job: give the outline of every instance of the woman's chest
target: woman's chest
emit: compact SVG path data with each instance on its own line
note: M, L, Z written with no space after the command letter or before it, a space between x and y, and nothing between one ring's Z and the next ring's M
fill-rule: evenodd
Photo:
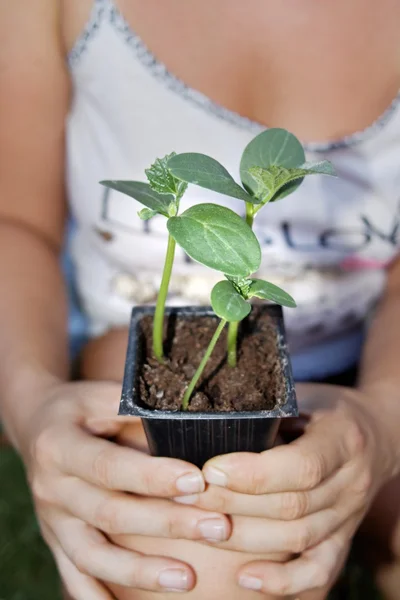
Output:
M110 0L98 0L98 9L85 33L77 62L71 66L76 90L67 129L69 197L79 224L100 252L126 269L136 271L146 263L146 269L158 269L165 249L166 227L161 217L144 223L137 216L139 205L130 198L101 187L98 182L103 179L143 179L145 170L154 160L172 152L200 152L217 158L238 181L241 152L262 126L213 100L212 94L201 93L176 75L144 42L143 32L139 35ZM356 257L382 268L396 253L398 244L399 192L400 110L394 104L389 113L372 128L335 146L320 145L307 155L310 160L331 159L338 173L338 179L309 178L293 196L272 205L257 218L255 228L262 244L268 268L292 266L301 270L311 265L323 268L337 267ZM184 201L185 206L203 201L222 202L227 200L191 185ZM189 267L183 254L176 262L185 272ZM310 120L317 111L311 103L305 113ZM238 200L229 204L236 211L243 212L244 208ZM291 114L289 110L278 125L285 126ZM341 108L337 106L331 118L341 115ZM188 45L188 55L194 50ZM210 71L215 66L210 59Z
M155 57L172 73L190 87L201 92L222 106L268 126L284 126L305 140L320 140L335 139L365 128L381 114L396 94L400 84L400 0L384 0L378 5L371 0L340 0L334 3L319 3L309 0L303 0L291 6L271 0L250 0L244 4L238 0L220 0L198 3L183 3L178 0L166 0L161 3L156 0L95 0L107 10L112 7L124 16L127 23ZM66 44L70 48L83 28L94 0L69 0L65 2L64 21Z

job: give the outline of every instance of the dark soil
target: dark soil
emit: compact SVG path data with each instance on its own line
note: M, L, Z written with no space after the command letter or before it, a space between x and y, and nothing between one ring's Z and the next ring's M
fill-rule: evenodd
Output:
M273 319L267 314L261 312L255 306L250 316L242 325L239 337L238 364L233 370L226 364L226 351L227 325L223 332L195 392L192 397L189 410L194 411L237 411L270 410L284 402L285 385L278 355L276 326ZM171 317L168 324L167 340L173 341L166 348L167 359L164 365L160 365L151 355L152 317L148 316L142 320L143 346L143 366L140 375L140 386L141 400L151 408L165 410L180 410L183 394L200 362L219 321L212 317L179 318L175 319Z

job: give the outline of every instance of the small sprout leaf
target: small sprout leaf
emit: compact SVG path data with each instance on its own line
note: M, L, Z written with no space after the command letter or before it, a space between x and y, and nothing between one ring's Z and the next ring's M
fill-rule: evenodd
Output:
M244 278L232 277L226 274L225 273L226 278L230 281L231 281L234 286L240 294L244 299L248 299L249 297L249 293L250 287L252 283L252 279Z
M157 158L153 164L145 172L152 189L160 194L171 194L178 197L179 200L184 194L187 188L187 184L174 176L170 171L168 167L168 163L171 158L176 155L176 153L172 153L161 159Z
M230 209L217 205L208 203L196 205L183 212L180 216L170 218L167 224L169 232L175 240L191 258L200 263L230 276L237 277L246 277L258 270L261 262L261 251L259 243L252 230L240 216Z
M292 308L296 307L296 303L292 297L286 292L277 286L269 282L262 280L258 279L254 279L250 287L249 293L249 297L255 297L266 300L269 300L283 306Z
M198 153L184 153L172 157L168 162L168 166L172 174L183 181L235 198L252 203L258 202L251 196L238 184L234 180L227 170L216 160L208 156Z
M272 165L290 168L297 167L304 164L306 160L304 150L300 142L294 135L283 129L276 128L272 128L263 132L253 139L244 150L241 161L240 168L241 179L244 186L252 195L256 195L258 191L258 184L249 172L250 168L256 166L266 169ZM282 198L293 192L301 183L301 178L281 188L274 200Z
M251 306L241 295L230 281L224 280L215 285L211 293L211 301L212 307L216 315L229 322L235 322L240 321L247 317L251 310Z
M113 180L99 182L104 186L122 193L133 198L156 213L158 213L168 217L168 213L169 205L174 201L174 197L171 195L163 195L159 194L151 188L149 184L142 182L135 181Z
M153 217L157 214L159 214L157 212L147 208L142 208L138 213L139 218L144 221L150 220Z
M328 160L314 163L305 163L299 167L289 168L272 164L269 168L264 168L256 166L249 169L249 172L258 185L257 196L262 202L267 201L274 200L282 188L297 180L302 179L307 175L320 174L335 176L335 172L332 165Z

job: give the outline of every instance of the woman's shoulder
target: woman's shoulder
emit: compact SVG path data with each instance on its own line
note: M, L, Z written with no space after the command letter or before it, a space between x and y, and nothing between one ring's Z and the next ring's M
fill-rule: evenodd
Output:
M54 0L31 0L27 3L20 0L0 4L1 67L0 72L0 153L2 157L2 191L0 202L0 216L13 223L25 225L25 229L36 233L56 247L61 243L64 211L62 181L63 157L64 153L62 133L69 104L70 88L60 44L60 4Z

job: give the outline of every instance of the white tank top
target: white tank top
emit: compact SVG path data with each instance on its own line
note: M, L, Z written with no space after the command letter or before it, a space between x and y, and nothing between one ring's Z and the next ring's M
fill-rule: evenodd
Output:
M165 220L160 216L143 223L136 214L140 207L135 200L99 185L101 179L144 179L144 171L155 159L171 152L198 152L208 154L220 161L239 180L238 168L243 147L264 127L220 106L179 80L156 59L124 19L111 0L96 0L90 20L68 58L74 87L74 95L67 126L67 182L70 206L76 225L71 251L76 267L77 287L90 324L91 335L98 335L111 327L127 324L132 304L154 303L160 279L166 246ZM286 289L297 300L298 308L284 311L292 352L296 354L350 334L365 323L385 287L386 267L397 255L400 237L400 93L384 114L366 130L333 143L306 144L307 160L330 159L338 172L338 179L312 176L293 195L264 209L255 221L255 229L263 248L262 275ZM189 261L177 251L169 304L209 304L209 290L221 276ZM222 203L241 213L245 207L242 203L190 185L181 206L207 201Z

